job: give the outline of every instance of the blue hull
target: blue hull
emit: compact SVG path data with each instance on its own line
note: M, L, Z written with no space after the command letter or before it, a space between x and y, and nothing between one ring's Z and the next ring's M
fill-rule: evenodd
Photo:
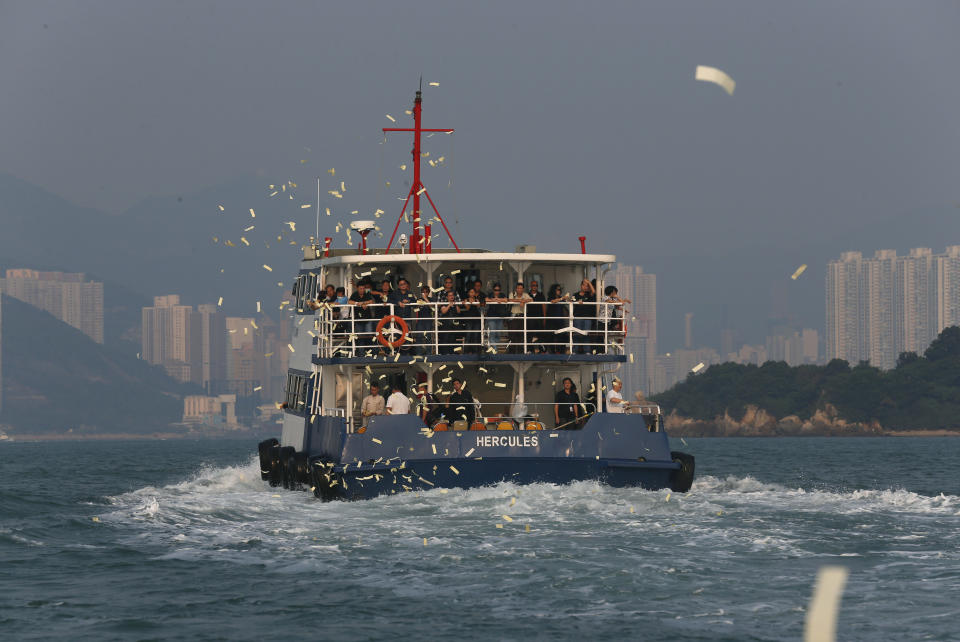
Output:
M565 484L577 481L594 480L616 487L641 487L652 490L671 487L671 476L681 466L671 461L645 463L627 460L592 460L576 458L517 457L519 458L441 459L406 461L403 468L379 466L348 467L344 472L341 465L334 467L339 483L333 486L333 498L348 500L367 499L378 496L443 488L471 488L491 485L504 481L520 484L544 483Z
M650 432L641 416L601 413L592 416L580 430L432 432L414 415L375 417L364 433L347 433L343 418L319 417L307 424L302 449L291 447L280 449L276 442L260 444L264 478L287 487L309 486L320 498L350 500L440 488L472 488L508 481L521 484L542 483L564 484L591 479L616 487L636 486L651 489L688 490L693 478L693 457L671 451L666 432Z

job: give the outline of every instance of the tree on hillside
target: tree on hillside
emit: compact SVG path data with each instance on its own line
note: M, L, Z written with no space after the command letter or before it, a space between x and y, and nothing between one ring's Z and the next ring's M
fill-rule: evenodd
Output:
M930 361L937 361L943 359L954 357L960 357L960 327L956 326L952 326L944 329L940 334L930 345L923 355Z

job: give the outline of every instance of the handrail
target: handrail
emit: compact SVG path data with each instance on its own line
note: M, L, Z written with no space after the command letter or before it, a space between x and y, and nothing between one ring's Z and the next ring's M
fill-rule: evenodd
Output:
M373 315L359 319L355 313L361 306L354 304L321 304L317 310L318 354L321 358L368 356L382 347L377 341L376 325L380 319L391 316L402 319L407 326L406 349L416 354L448 354L514 352L529 353L532 348L556 353L609 354L624 355L624 324L618 309L624 305L620 302L589 302L599 313L591 316L579 316L573 313L582 303L514 302L487 304L508 307L523 305L522 314L492 315L478 302L458 301L453 305L466 308L466 313L443 315L440 310L450 304L443 302L421 302L406 304L372 302ZM562 305L567 308L564 316L528 314L531 305ZM391 321L384 330L391 338L398 336L400 329Z

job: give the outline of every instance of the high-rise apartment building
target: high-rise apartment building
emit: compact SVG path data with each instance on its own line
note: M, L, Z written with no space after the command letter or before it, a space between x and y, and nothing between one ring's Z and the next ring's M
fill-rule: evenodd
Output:
M861 355L860 318L860 277L862 258L861 252L844 252L838 261L829 262L826 275L826 357L828 361L837 358L853 363L858 363Z
M79 330L101 345L104 341L103 298L103 283L86 280L83 273L46 272L27 269L7 269L5 278L0 279L0 292L46 311L55 317Z
M198 378L194 381L202 386L209 394L215 389L216 383L226 379L226 318L218 306L213 304L202 304L197 306L197 311L192 315L193 323L191 329L194 334L193 342L199 352L199 367Z
M860 301L861 322L860 359L867 360L873 365L885 369L893 368L897 353L895 335L894 300L897 257L895 250L877 250L872 258L862 262Z
M225 380L226 340L225 317L216 305L208 304L198 306L196 312L190 305L181 305L179 295L154 296L154 305L142 309L142 358L152 364L163 366L170 376L182 382L193 382L210 391L215 381Z
M864 259L859 252L845 252L839 259L828 264L826 282L826 359L840 358L854 364L864 360L880 368L893 368L899 354L905 352L923 353L944 327L960 323L960 246L950 246L945 255L933 255L929 248L913 248L907 255L898 257L895 250L878 250L872 258Z
M626 353L633 355L633 362L624 363L620 371L620 376L623 381L625 396L640 390L652 395L656 362L657 328L656 275L644 273L642 267L620 264L614 272L614 282L621 297L632 301L626 306L625 321L627 329L625 344Z
M960 245L946 247L946 254L933 256L934 287L936 295L936 302L934 334L938 335L946 327L960 325Z

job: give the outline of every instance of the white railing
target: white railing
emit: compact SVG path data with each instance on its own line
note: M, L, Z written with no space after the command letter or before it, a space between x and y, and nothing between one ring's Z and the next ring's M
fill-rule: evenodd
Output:
M624 328L621 303L591 302L587 304L567 302L558 304L526 302L520 314L490 315L486 307L475 303L457 302L451 306L446 303L424 302L405 304L372 303L367 306L373 316L362 318L366 311L357 305L323 305L317 310L318 354L321 358L370 356L382 352L392 353L399 350L405 353L422 355L500 353L533 353L620 355L624 353ZM544 305L562 305L563 314L543 315ZM596 306L597 315L581 316L574 313L589 305ZM509 310L515 303L498 304ZM378 333L377 326L386 318ZM395 345L385 345L380 338Z

